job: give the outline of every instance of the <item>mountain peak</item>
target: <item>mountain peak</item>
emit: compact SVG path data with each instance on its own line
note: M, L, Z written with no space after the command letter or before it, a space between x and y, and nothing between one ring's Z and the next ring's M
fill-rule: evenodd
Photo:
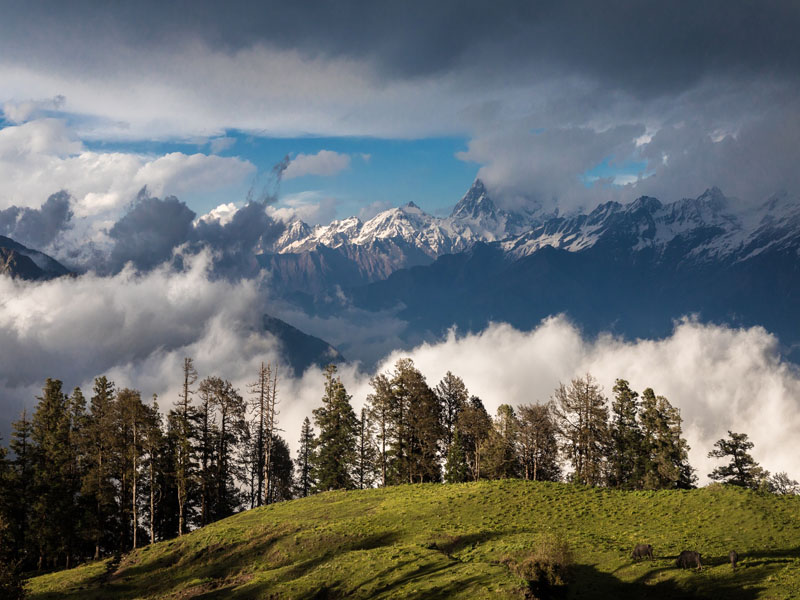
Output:
M496 209L494 203L489 197L486 189L481 179L476 178L471 187L456 205L451 213L451 217L458 218L477 219L483 216L496 216Z

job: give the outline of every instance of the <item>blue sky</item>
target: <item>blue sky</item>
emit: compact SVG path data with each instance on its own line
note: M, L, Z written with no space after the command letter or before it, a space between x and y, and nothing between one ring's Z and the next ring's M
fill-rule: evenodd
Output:
M220 203L243 201L250 186L254 186L257 193L262 187L272 185L271 170L287 154L292 158L300 154L310 155L327 150L351 156L350 167L330 176L307 175L283 181L280 187L280 199L311 191L337 200L337 217L343 217L358 213L362 207L375 203L395 206L413 201L428 212L440 214L453 206L467 190L476 176L480 165L456 158L456 153L466 149L467 139L457 137L436 137L413 140L384 139L361 137L307 137L287 138L261 137L237 131L229 131L223 136L232 140L229 147L216 153L221 156L243 158L257 166L258 174L238 187L208 194L196 193L182 199L198 213L204 213ZM90 150L130 152L159 156L172 152L211 152L210 144L201 141L175 142L152 141L120 142L89 141L85 143Z

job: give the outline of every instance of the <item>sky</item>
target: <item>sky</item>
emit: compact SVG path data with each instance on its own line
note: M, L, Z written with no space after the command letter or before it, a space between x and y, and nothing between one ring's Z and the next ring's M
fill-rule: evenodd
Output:
M0 23L0 204L36 207L61 188L75 195L83 213L117 217L144 184L158 194L175 194L200 215L225 202L244 203L251 188L258 194L267 184L273 166L286 157L297 164L285 173L276 202L314 222L352 215L369 216L381 208L413 201L434 214L446 213L479 175L500 205L583 210L610 199L628 202L645 193L668 201L699 195L710 186L755 203L780 190L796 191L800 110L796 101L800 68L800 10L796 2L514 2L492 7L484 2L404 2L391 5L362 2L310 2L297 7L275 2L203 2L69 3L4 1Z
M275 342L256 334L258 316L269 309L269 283L247 271L252 251L277 236L281 222L297 217L314 224L354 215L367 219L383 209L413 201L431 214L445 215L479 176L498 205L508 210L582 211L611 200L625 203L647 194L668 202L698 196L713 185L745 204L762 202L779 191L800 195L800 4L793 0L731 1L416 1L211 2L206 0L120 3L0 0L0 228L88 273L78 278L40 283L0 282L0 434L24 405L30 407L45 375L86 387L100 372L149 394L175 397L174 377L184 356L195 356L202 374L220 374L243 386L264 356L279 360ZM452 356L459 356L467 382L494 409L502 401L546 400L558 382L591 370L609 391L616 376L629 376L637 389L651 384L679 405L687 419L694 460L705 466L705 451L729 427L748 427L767 467L800 474L800 462L788 453L800 425L781 416L798 413L798 369L782 360L770 332L680 323L665 340L585 340L576 326L556 317L529 333L498 324L485 332L408 349L434 384ZM374 348L390 364L401 323L374 314L317 322L299 313L292 323L325 332L334 344L344 331ZM286 393L297 399L284 413L298 424L319 395L319 372L285 379ZM370 374L351 362L344 369L356 403L363 402ZM696 390L681 385L674 373L711 374ZM505 386L491 393L491 369L513 368ZM756 395L771 417L756 431L751 425ZM474 364L503 347L479 379ZM514 347L528 347L530 364L513 363ZM163 248L141 233L149 228L158 231ZM736 385L742 372L751 372L750 387ZM211 272L246 274L240 278L211 277ZM293 445L298 433L287 426L286 436ZM734 413L720 399L735 398Z

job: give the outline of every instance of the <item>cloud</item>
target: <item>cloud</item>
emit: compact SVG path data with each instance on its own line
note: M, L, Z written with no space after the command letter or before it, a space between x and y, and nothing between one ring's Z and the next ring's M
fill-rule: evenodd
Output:
M0 234L10 237L16 241L35 249L49 246L63 232L69 227L73 214L71 208L71 198L67 192L61 191L50 196L42 205L40 209L22 208L14 206L0 210Z
M329 223L335 219L339 201L333 197L327 196L322 192L313 190L306 191L287 195L282 198L278 204L269 207L268 212L274 218L285 223L298 219L312 225Z
M259 333L262 313L278 314L300 328L339 345L352 344L351 360L362 346L364 357L381 356L377 369L366 371L356 361L342 366L343 378L357 408L361 406L370 390L368 382L372 373L390 369L397 358L409 355L433 385L449 370L461 376L492 412L502 403L546 402L559 383L589 372L598 378L608 395L616 377L627 378L636 390L652 387L681 409L686 436L692 448L690 458L702 480L715 464L705 455L728 430L747 432L755 444L753 454L765 468L800 476L794 441L800 433L800 370L780 357L776 338L761 328L736 329L684 320L664 339L627 341L607 335L589 339L562 317L549 318L527 333L499 323L479 333L462 335L452 332L444 339L408 347L398 339L404 325L379 314L344 315L334 318L310 317L282 310L268 301L268 281L215 278L213 252L204 250L195 255L178 254L180 269L164 264L142 275L129 267L108 278L91 274L42 282L27 282L0 276L0 413L0 430L7 433L9 422L26 405L30 408L46 377L62 377L68 389L78 384L87 392L95 375L107 374L120 385L133 386L147 395L157 392L165 409L177 399L182 357L195 357L201 376L216 374L232 380L244 392L262 360L283 363L275 340ZM293 448L299 436L299 424L320 402L323 378L318 368L290 379L287 367L280 367L280 425Z
M584 338L576 327L561 317L547 319L531 332L522 332L503 324L495 324L480 333L461 336L452 333L442 342L423 344L408 351L395 351L383 361L378 371L390 369L397 357L410 356L431 384L436 384L449 369L462 377L470 391L483 399L489 411L494 412L501 403L516 404L547 401L558 384L589 372L598 378L608 396L616 378L626 378L638 392L649 386L681 409L684 431L691 447L690 459L702 482L717 463L706 456L716 440L726 436L727 430L747 433L755 444L753 456L772 472L785 471L800 477L800 461L796 454L794 441L800 434L800 369L780 358L777 339L761 328L735 329L685 320L677 324L671 336L658 340L624 341L607 335L593 340ZM349 381L349 390L360 403L369 391L367 380L356 375Z
M283 179L290 179L311 175L322 176L332 176L350 167L351 159L349 155L323 149L316 154L310 155L302 153L293 158L283 173Z
M213 138L209 143L209 148L213 154L218 154L227 150L233 147L236 142L236 138L232 137L222 136L224 137Z

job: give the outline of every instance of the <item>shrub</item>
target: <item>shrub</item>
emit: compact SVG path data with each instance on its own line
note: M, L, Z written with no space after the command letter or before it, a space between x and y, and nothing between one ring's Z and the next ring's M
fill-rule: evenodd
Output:
M517 558L509 557L504 560L505 564L518 576L526 580L532 588L540 589L546 587L564 586L567 582L570 568L573 563L573 554L566 541L561 537L550 534L543 534L536 539L530 552Z

